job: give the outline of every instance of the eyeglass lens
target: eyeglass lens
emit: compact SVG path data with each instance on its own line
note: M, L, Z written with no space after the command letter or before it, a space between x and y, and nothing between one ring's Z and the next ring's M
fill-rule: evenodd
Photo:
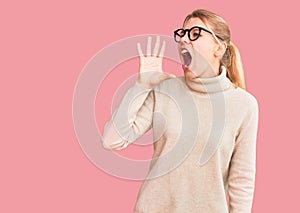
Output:
M186 32L188 32L188 36L191 41L195 41L199 37L201 32L201 28L197 27L194 27L190 29L179 29L174 32L175 41L178 42L179 42L181 38L185 36Z

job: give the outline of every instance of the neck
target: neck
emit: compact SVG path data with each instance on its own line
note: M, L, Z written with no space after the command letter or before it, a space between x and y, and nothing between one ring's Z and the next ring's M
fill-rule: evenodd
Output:
M199 75L195 76L198 78L212 78L218 76L221 72L221 67L219 62L215 62L217 63L207 63L207 65L206 69L203 70L205 71L199 72Z
M221 73L220 69L220 65L216 65L218 66L211 67L213 68L208 71L210 72L204 72L198 76L196 77L199 78L212 78L217 76Z
M191 90L202 93L213 93L220 92L226 90L231 87L232 87L232 83L230 81L226 76L226 68L223 66L221 66L219 76L216 72L213 77L202 77L204 75L201 75L201 77L192 78L185 77L185 82L186 84Z

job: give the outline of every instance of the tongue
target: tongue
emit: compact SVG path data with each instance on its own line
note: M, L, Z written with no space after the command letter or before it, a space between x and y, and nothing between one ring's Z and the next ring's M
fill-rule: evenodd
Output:
M189 66L191 63L192 58L189 52L184 52L186 53L182 53L182 55L183 61L185 66Z

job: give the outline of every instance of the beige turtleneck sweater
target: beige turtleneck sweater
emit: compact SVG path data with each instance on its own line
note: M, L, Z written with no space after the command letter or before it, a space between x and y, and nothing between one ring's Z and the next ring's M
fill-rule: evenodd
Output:
M251 213L255 181L256 155L256 140L258 121L258 105L256 99L243 89L235 88L226 75L226 71L223 67L221 74L217 77L202 79L198 78L192 80L181 77L167 80L151 89L137 83L128 90L119 107L104 127L103 140L103 146L108 149L123 149L153 127L154 143L154 153L148 176L140 189L135 207L134 213L224 213ZM229 206L226 200L227 194L229 198Z

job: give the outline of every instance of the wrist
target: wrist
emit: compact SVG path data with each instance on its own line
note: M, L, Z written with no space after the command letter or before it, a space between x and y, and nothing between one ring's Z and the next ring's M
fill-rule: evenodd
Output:
M148 83L144 82L139 79L138 79L135 84L139 87L143 89L151 89L154 87L152 86Z

